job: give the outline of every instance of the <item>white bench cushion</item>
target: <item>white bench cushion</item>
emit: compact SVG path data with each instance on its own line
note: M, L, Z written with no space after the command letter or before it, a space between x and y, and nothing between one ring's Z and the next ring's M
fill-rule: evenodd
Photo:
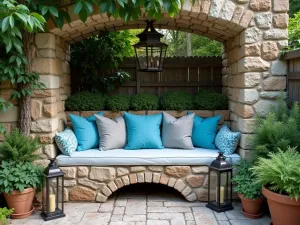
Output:
M60 155L56 158L56 161L59 166L104 166L133 165L202 165L210 165L213 160L218 156L218 150L211 150L199 148L195 148L194 150L170 149L168 148L166 149L158 149L136 150L128 150L120 149L105 151L100 151L97 149L93 149L85 151L77 152L73 153L72 156ZM233 154L226 157L234 164L241 158L238 154Z

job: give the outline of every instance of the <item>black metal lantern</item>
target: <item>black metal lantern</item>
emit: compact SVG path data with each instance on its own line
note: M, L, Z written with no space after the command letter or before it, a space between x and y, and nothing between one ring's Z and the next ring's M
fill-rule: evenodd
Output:
M51 161L49 165L46 169L44 173L44 182L42 194L42 212L41 214L44 220L47 221L63 217L65 216L64 211L64 174L62 170L57 166L54 159L51 159Z
M224 155L220 151L218 157L213 161L209 167L209 171L208 194L208 202L207 207L217 212L224 212L233 209L232 202L232 181L231 183L232 175L232 166L230 162L226 161Z
M164 59L165 58L168 45L160 41L160 40L164 35L156 31L153 25L154 21L156 20L148 20L146 21L147 25L146 29L141 33L136 36L141 40L136 44L134 45L137 61L138 61L139 71L146 72L159 72L163 71L163 67Z

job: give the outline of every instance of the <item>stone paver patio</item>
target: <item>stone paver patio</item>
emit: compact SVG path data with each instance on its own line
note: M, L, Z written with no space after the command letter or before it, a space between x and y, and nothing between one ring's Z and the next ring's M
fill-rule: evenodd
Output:
M216 213L205 207L205 203L197 202L189 203L180 195L176 192L158 185L159 190L152 189L148 186L137 186L133 188L122 190L114 195L105 203L66 203L65 206L66 217L61 219L45 222L41 218L38 212L29 218L21 220L13 220L11 225L89 225L269 225L271 219L267 216L257 220L251 220L246 218L242 215L240 203L234 203L234 210L223 213Z

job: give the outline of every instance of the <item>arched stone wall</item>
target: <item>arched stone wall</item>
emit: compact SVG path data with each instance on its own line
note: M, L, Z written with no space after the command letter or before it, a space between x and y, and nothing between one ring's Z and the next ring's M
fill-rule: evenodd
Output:
M168 29L176 29L201 35L220 41L224 44L223 53L223 91L230 98L231 128L242 133L239 151L240 155L245 158L250 157L251 153L251 140L256 113L265 114L272 105L276 104L275 99L281 91L285 91L287 67L286 62L279 59L279 53L287 44L288 33L287 29L289 4L288 0L198 0L194 6L186 0L181 8L180 14L171 19L166 13L161 20L156 23L158 27ZM32 117L33 121L31 130L33 136L39 136L42 143L46 144L42 153L43 159L40 163L47 163L47 159L56 155L57 151L52 139L57 131L63 129L63 123L65 119L64 102L70 93L69 44L105 30L110 31L144 27L143 20L147 18L146 13L137 21L130 21L127 25L120 19L113 19L96 12L83 24L76 15L72 14L72 8L67 9L71 14L71 24L65 24L62 31L49 22L48 27L49 33L37 34L35 39L37 51L37 56L32 63L35 71L41 74L42 81L46 84L47 89L35 93L33 101Z
M65 174L65 188L64 192L65 196L65 201L90 201L105 202L114 192L123 187L126 186L139 183L154 183L168 186L176 190L188 201L207 201L208 195L207 191L208 181L208 166L126 166L104 167L95 167L79 166L77 167L61 167Z

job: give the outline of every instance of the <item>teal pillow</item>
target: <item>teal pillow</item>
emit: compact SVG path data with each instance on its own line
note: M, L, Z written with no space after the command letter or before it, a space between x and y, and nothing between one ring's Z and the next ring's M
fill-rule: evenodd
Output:
M99 148L99 136L96 124L96 119L94 115L91 116L87 118L71 114L70 113L70 118L72 123L74 132L77 139L78 143L77 151L82 151L91 149L95 148ZM103 116L103 112L100 112L96 114L102 116Z
M192 137L193 146L208 149L216 149L214 142L216 137L218 124L221 117L220 115L208 118L203 118L196 115L195 115L194 119Z
M226 155L230 155L234 153L235 152L239 142L241 134L239 133L241 132L232 132L225 124L220 130L217 135L215 141L215 143L216 147Z
M70 156L76 151L78 144L76 137L74 133L71 128L66 128L64 131L56 133L55 140L58 147L63 154Z
M162 122L162 114L150 115L136 115L124 112L124 116L126 124L127 136L127 144L125 149L129 150L144 149L162 149L163 147L161 137L160 127Z

